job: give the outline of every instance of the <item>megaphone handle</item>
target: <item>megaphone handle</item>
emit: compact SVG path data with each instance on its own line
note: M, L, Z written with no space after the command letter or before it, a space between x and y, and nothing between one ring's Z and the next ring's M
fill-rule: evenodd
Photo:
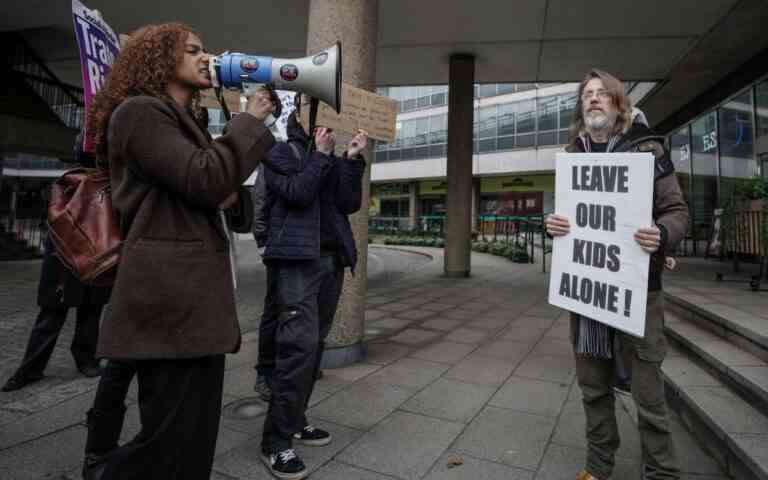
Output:
M310 97L309 127L308 131L310 135L310 142L307 151L307 155L312 154L310 153L316 149L315 141L315 133L317 116L319 104L319 99L314 97Z

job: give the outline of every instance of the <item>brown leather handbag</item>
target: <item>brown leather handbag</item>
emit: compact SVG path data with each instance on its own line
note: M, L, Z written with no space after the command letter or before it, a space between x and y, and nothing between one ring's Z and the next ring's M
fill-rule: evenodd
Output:
M112 207L109 171L98 168L77 168L65 172L52 186L48 212L49 235L63 264L83 283L102 286L113 285L116 276L123 239L118 215Z

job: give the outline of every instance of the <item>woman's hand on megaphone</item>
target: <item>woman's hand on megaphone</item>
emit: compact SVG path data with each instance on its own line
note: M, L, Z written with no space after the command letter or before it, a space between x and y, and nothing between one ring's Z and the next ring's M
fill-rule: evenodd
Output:
M252 115L261 121L264 121L270 114L274 112L276 107L271 100L271 95L266 89L259 89L256 93L249 97L247 103L246 112Z
M336 140L335 135L332 129L327 128L323 127L318 127L315 132L315 143L318 151L326 155L330 155L334 151Z

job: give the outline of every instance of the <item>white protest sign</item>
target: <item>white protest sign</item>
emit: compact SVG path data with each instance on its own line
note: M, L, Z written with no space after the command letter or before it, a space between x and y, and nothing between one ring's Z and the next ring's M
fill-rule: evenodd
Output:
M549 298L551 304L585 316L638 337L644 337L649 263L650 256L635 242L634 235L637 229L652 226L653 158L652 153L559 153L556 160L556 178L555 213L568 217L571 227L569 235L554 238L553 243Z

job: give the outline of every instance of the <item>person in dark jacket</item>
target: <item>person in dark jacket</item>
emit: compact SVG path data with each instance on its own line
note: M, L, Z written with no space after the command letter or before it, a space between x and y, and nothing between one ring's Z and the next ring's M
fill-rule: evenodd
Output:
M664 267L665 253L671 252L684 237L688 227L689 215L668 153L663 146L663 138L650 130L645 121L636 121L622 83L611 75L600 70L591 70L581 84L571 132L571 141L565 150L569 152L651 152L655 156L653 195L653 224L636 230L633 238L641 248L650 255L650 265L645 330L643 338L626 334L584 316L571 312L571 337L574 349L577 380L582 391L586 422L587 451L585 468L577 475L577 480L604 480L611 477L615 463L615 454L620 442L614 407L614 378L619 357L630 371L631 393L638 410L638 424L642 445L642 478L650 480L679 478L680 474L674 448L661 368L666 352L666 339L664 333L664 306L661 278ZM552 214L545 220L547 232L554 237L570 234L570 220L561 214Z
M134 361L138 383L142 429L133 440L108 453L100 464L90 466L94 477L104 480L136 478L201 480L210 478L220 420L225 354L238 351L241 339L236 310L231 246L222 211L227 213L235 231L250 231L253 209L247 193L241 187L275 142L263 121L275 108L268 93L261 91L250 97L245 112L230 120L223 135L214 141L194 116L200 89L210 88L209 57L196 33L188 26L176 23L147 26L134 33L121 51L103 89L95 95L88 121L88 132L92 136L98 161L109 163L113 205L120 216L124 239L120 263L110 303L110 314L103 319L96 354L101 358Z
M313 446L324 445L332 441L329 433L309 425L305 416L306 407L313 390L324 349L324 342L330 330L342 289L345 266L353 269L357 261L357 250L347 216L359 210L362 196L362 181L366 163L360 154L367 146L367 132L359 131L349 143L342 157L334 156L335 134L327 128L317 128L314 138L317 150L309 152L310 140L294 112L288 119L288 143L278 143L269 154L271 162L284 173L265 167L265 178L269 195L275 198L269 213L269 223L264 260L272 270L277 318L274 336L275 363L271 382L272 392L265 420L262 441L262 459L275 476L282 478L303 478L308 470L293 449L293 441Z
M76 308L76 325L71 347L71 352L78 370L88 378L100 375L99 363L95 357L100 317L104 305L109 301L111 287L97 287L86 285L79 281L60 261L50 238L46 238L44 245L44 254L38 288L37 303L41 308L30 336L22 362L13 376L8 379L1 390L7 392L17 390L44 377L44 371L49 361L70 308ZM95 166L93 156L82 150L83 137L81 132L76 138L74 152L74 161L84 167L91 168Z

